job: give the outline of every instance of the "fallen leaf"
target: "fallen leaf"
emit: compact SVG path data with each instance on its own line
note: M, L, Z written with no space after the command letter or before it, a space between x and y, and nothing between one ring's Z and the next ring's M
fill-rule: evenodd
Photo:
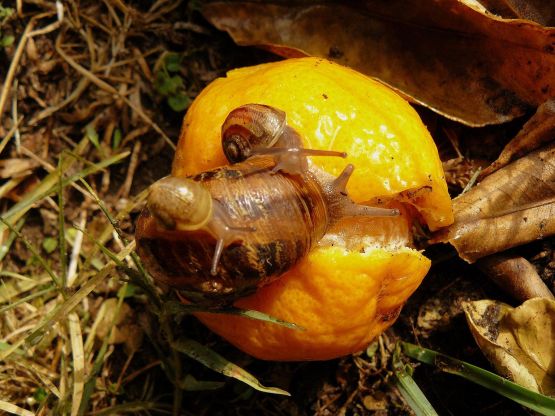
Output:
M32 173L35 168L38 167L38 163L34 160L21 158L13 158L9 159L0 160L0 178L4 179L7 178L12 178L18 176L26 176Z
M536 22L544 26L555 26L555 2L552 0L480 0L479 3L487 10L499 16L506 18L517 18L529 20Z
M555 368L552 364L555 360L555 300L542 298L535 298L527 301L517 308L492 300L484 300L468 302L464 305L467 321L475 340L484 354L496 369L498 373L531 390L550 396L555 395Z
M431 242L448 242L455 247L461 258L471 263L482 257L505 250L512 247L555 234L555 141L549 145L533 152L517 160L488 176L478 185L453 200L453 206L455 221L452 225L436 233Z
M503 123L521 115L555 95L555 29L544 28L527 20L505 20L483 12L455 0L421 1L375 1L269 2L240 1L207 3L202 10L204 16L219 29L227 31L239 45L259 45L285 57L309 55L325 57L349 66L378 79L401 92L409 98L449 118L473 126Z
M539 106L535 114L527 121L519 132L505 147L497 159L492 164L482 171L480 177L482 178L490 174L518 158L553 140L555 136L555 100L549 100Z
M541 278L532 264L522 257L518 256L512 256L501 254L495 254L478 260L477 265L487 276L503 290L518 300L522 302L535 297L542 297L550 299L555 299L554 295L548 288Z

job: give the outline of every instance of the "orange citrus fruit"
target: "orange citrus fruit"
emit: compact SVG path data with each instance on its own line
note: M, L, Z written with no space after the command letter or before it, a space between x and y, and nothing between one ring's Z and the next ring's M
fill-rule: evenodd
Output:
M334 157L312 157L310 162L337 176L348 162L356 166L347 188L352 200L371 203L387 201L403 211L400 217L344 219L334 226L317 246L291 270L276 281L234 304L240 308L257 310L303 327L299 330L237 316L203 313L196 315L210 328L241 349L258 358L276 360L317 360L334 358L361 350L378 334L393 323L405 301L419 285L430 267L430 261L412 247L411 226L415 218L433 230L451 224L453 220L452 208L436 146L414 109L388 87L355 71L323 59L300 58L233 70L206 87L191 105L185 118L172 169L173 176L186 176L227 164L221 145L221 125L230 111L244 104L254 103L270 105L286 112L288 124L300 133L305 148L347 151L347 160Z

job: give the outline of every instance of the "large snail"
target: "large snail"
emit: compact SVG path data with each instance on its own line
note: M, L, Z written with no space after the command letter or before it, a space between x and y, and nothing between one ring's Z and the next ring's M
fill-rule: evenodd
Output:
M300 141L286 142L283 137L284 133L293 138L297 133L285 124L268 122L265 116L274 117L280 111L266 106L250 105L241 107L230 114L227 121L239 118L242 122L241 128L228 127L234 131L228 131L224 122L223 136L225 153L237 155L243 151L226 149L226 137L235 136L233 144L244 131L252 137L270 137L270 143L255 148L254 155L270 154L275 157L247 155L246 161L204 172L192 177L166 177L152 185L145 209L137 225L136 239L139 253L154 278L173 287L186 291L189 298L218 298L225 301L247 294L275 279L295 265L324 235L330 226L344 216L387 216L398 215L398 211L355 204L346 194L346 185L354 168L351 164L336 178L316 168L308 167L307 161L297 158L292 165L287 161L287 149L297 149L288 154L304 157L308 152L300 151ZM265 152L263 146L274 146L280 142L280 152ZM342 153L330 152L335 156Z

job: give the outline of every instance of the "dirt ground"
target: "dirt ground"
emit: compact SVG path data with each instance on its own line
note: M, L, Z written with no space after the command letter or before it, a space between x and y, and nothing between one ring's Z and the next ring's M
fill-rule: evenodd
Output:
M11 183L12 189L3 192L0 202L3 213L37 187L70 151L81 155L68 170L68 174L129 150L130 156L88 177L89 182L110 213L123 213L117 222L125 238L131 240L140 206L136 197L152 182L169 173L173 152L166 140L176 143L186 105L212 80L233 68L282 59L265 51L235 45L227 35L214 29L201 16L194 1L67 1L62 24L57 23L55 2L36 0L22 2L2 1L2 8L13 8L13 15L0 24L0 37L13 37L13 42L0 49L0 86L11 88L0 121L0 137L14 136L2 153L2 184ZM404 415L412 412L392 383L390 360L396 340L406 340L489 369L490 367L468 331L460 303L466 300L492 298L516 304L473 266L464 263L449 246L431 246L424 253L434 261L431 272L405 306L397 323L364 352L329 362L280 363L258 361L228 345L189 316L179 320L177 332L201 342L258 377L262 383L290 391L291 398L260 393L242 383L220 375L189 359L183 359L181 372L210 383L190 383L180 398L183 415ZM109 344L97 371L97 380L84 413L100 414L117 413L169 414L175 404L174 389L159 358L159 348L166 340L157 331L157 322L145 296L126 296L127 319L136 325L123 326L121 342ZM471 129L446 120L426 109L417 108L438 144L446 170L453 196L459 192L476 163L491 161L522 124L521 120L496 128ZM494 414L499 415L527 414L520 406L474 384L428 366L415 364L414 378L440 415ZM58 250L47 247L57 241L60 207L56 194L39 200L25 215L20 238L16 238L2 261L2 270L43 279L44 267L24 241L39 247L54 271L63 267ZM8 359L0 365L0 399L45 415L68 408L71 399L59 401L45 390L30 364L21 366ZM108 224L97 204L75 187L67 187L62 193L65 224L85 224L88 232L100 239ZM26 360L47 369L50 379L57 385L69 358L60 341L47 336ZM17 329L38 323L43 315L33 315L58 297L52 294L37 298L34 309L11 308L0 320L0 341L9 342ZM555 262L552 238L514 250L533 262L543 279L553 288ZM107 298L116 294L126 276L120 271L88 295L81 330L89 334L95 315ZM179 68L170 74L178 83L169 87L162 69L169 53L177 57ZM108 232L101 241L114 252L123 247L122 239ZM465 160L453 162L457 154L447 136L456 137ZM42 30L30 37L22 51L17 47L26 30ZM93 249L95 242L84 238L82 252ZM93 357L102 347L102 342L91 340ZM32 294L48 286L45 282L20 297ZM13 61L19 61L10 79L9 70ZM14 123L18 123L17 134L12 133Z

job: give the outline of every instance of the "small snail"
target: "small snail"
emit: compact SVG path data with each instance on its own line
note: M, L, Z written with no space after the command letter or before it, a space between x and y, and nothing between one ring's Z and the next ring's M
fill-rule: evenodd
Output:
M274 280L295 265L324 235L329 227L343 216L397 216L399 211L355 204L346 194L346 185L355 167L349 164L337 178L304 163L292 165L294 169L302 168L300 174L290 174L275 170L283 162L287 168L287 152L277 160L266 157L249 157L246 161L204 172L192 177L166 177L153 184L147 200L147 207L140 216L137 226L136 237L138 251L146 266L155 279L186 292L190 299L218 298L224 302L245 295ZM271 114L280 111L264 106L258 106ZM282 139L278 130L276 143ZM268 132L262 130L261 138Z
M270 106L259 104L246 104L231 111L222 125L222 147L227 159L231 163L241 162L251 157L259 155L271 155L275 162L274 172L281 170L287 173L300 175L306 173L308 169L307 156L329 156L346 157L346 153L335 151L303 148L301 139L296 131L286 124L286 114L282 111Z

